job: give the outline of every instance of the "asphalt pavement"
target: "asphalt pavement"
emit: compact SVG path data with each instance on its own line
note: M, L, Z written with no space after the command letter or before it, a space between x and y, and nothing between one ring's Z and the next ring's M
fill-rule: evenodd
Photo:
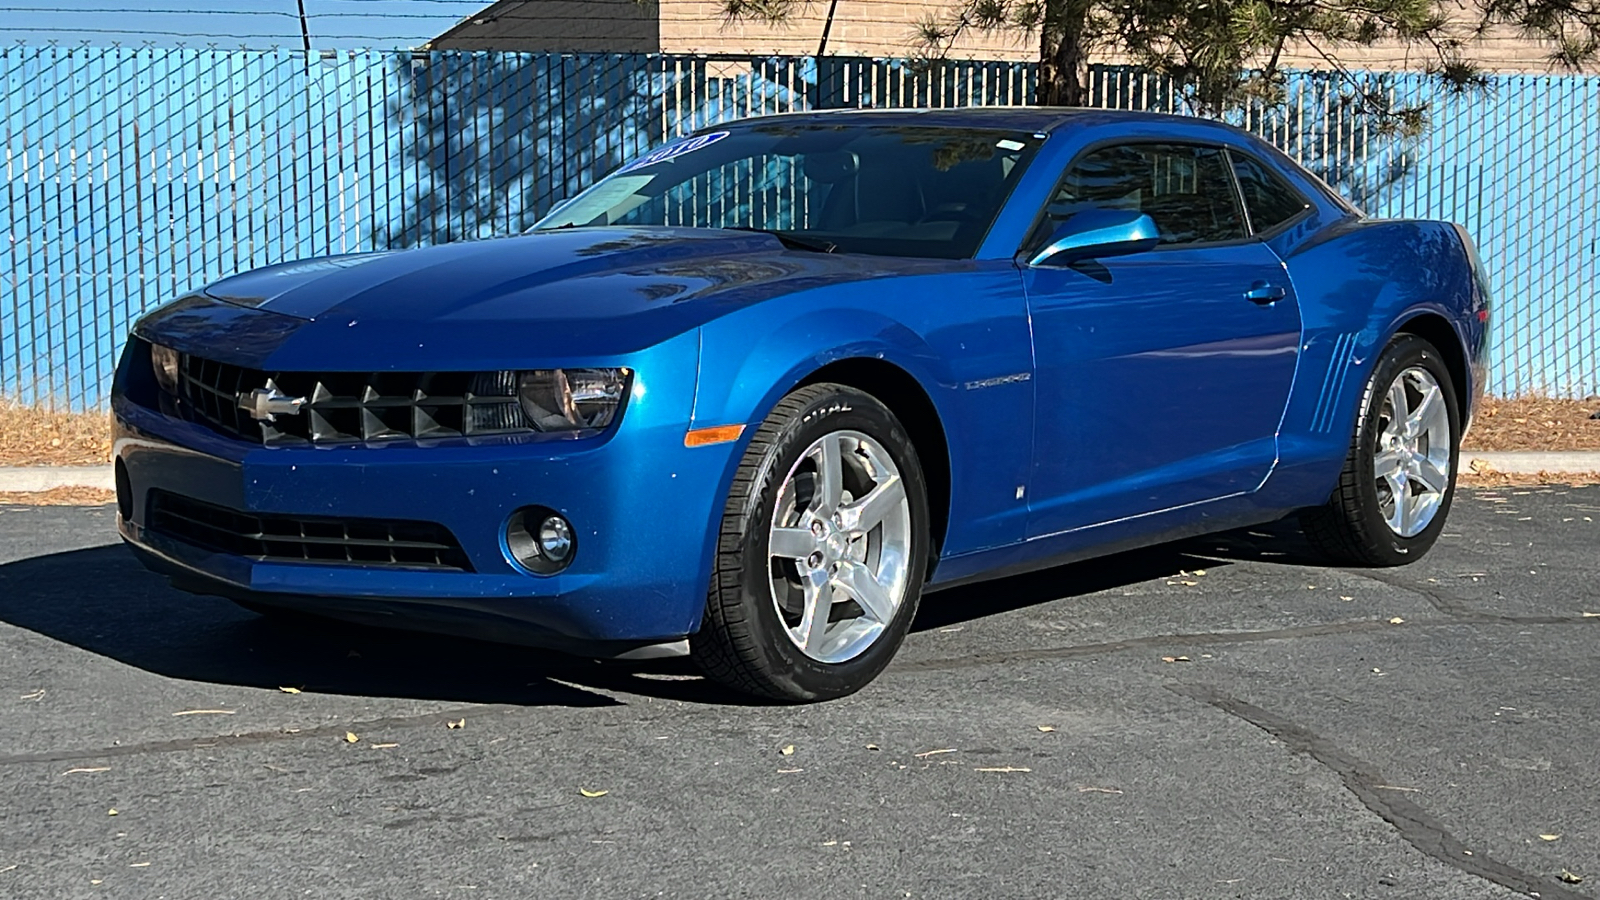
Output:
M219 600L174 592L114 543L111 508L0 507L0 897L751 898L1600 898L1600 728L1595 689L1600 680L1600 486L1464 491L1438 548L1419 563L1390 571L1321 568L1284 524L1155 548L929 596L901 655L877 683L853 698L804 708L753 704L706 683L687 663L601 664L518 648L312 622L273 623Z

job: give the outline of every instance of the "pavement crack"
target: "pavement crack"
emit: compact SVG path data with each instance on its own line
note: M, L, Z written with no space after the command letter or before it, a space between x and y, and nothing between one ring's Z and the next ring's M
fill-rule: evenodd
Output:
M1440 823L1405 795L1386 788L1390 783L1368 762L1356 758L1337 745L1306 728L1273 713L1230 696L1210 686L1194 684L1168 684L1169 691L1219 709L1275 737L1293 752L1306 754L1337 775L1364 806L1388 823L1404 840L1420 852L1458 870L1528 896L1550 900L1589 900L1588 896L1574 892L1554 880L1527 873L1465 846Z
M1367 569L1342 569L1346 573L1420 596L1442 614L1459 618L1505 620L1509 618L1473 609L1466 601L1442 591L1397 578L1380 575L1379 570Z
M343 737L344 733L440 725L467 716L478 717L503 714L523 709L515 704L464 707L420 715L379 718L304 729L262 731L117 745L92 749L48 751L0 756L0 766L97 760L151 754L223 748L328 737Z

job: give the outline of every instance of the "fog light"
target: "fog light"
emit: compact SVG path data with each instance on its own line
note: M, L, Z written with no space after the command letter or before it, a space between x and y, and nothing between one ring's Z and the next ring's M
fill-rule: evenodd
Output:
M519 566L533 573L544 575L554 574L569 565L577 551L572 525L563 517L554 511L544 507L528 507L519 510L508 520L505 533L505 549L508 556Z
M572 550L572 538L570 526L561 516L550 516L544 520L540 527L538 535L539 551L549 560L558 564L565 562Z

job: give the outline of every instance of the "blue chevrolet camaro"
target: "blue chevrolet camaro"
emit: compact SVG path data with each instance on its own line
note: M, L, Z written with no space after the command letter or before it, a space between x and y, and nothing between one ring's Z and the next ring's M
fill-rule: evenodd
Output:
M1420 557L1438 538L1451 502L1460 436L1483 384L1489 298L1471 240L1451 223L1368 219L1267 143L1222 124L1180 117L1078 109L822 112L752 119L696 133L626 164L515 238L293 262L230 277L171 302L137 322L117 372L113 403L120 532L146 563L186 590L223 596L262 612L297 611L625 658L688 651L714 679L763 696L796 701L844 696L877 676L905 637L923 592L1165 540L1297 515L1313 543L1346 564L1393 565Z

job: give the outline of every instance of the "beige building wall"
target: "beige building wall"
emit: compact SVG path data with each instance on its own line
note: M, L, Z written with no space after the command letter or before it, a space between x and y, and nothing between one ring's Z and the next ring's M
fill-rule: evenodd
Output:
M1495 27L1481 36L1474 35L1470 27L1462 26L1455 36L1463 42L1461 55L1490 73L1536 73L1565 72L1565 69L1552 69L1549 61L1550 47L1521 35L1515 28ZM1344 46L1333 48L1336 56L1346 68L1385 71L1421 69L1437 58L1427 50L1389 42L1382 42L1370 47ZM1288 49L1281 62L1289 68L1310 69L1327 69L1328 65L1321 55L1306 47ZM1590 66L1586 71L1593 73L1600 72L1600 67Z
M659 0L661 48L666 53L816 54L829 8L828 0L816 0L780 26L753 21L727 21L717 0ZM929 15L946 13L945 4L898 0L839 0L826 46L827 55L881 57L906 57L919 52L917 24ZM1031 61L1038 58L1037 37L1008 32L989 35L976 34L958 42L949 54L952 58Z
M530 51L655 52L675 54L810 55L817 53L829 7L828 0L802 4L792 19L778 26L755 21L728 21L719 0L657 0L642 5L634 0L503 0L466 19L429 44L436 49L493 49ZM955 0L838 0L826 47L829 56L904 57L919 53L918 24L929 17L947 17ZM1509 28L1494 29L1480 37L1473 34L1465 17L1457 35L1466 43L1462 54L1494 73L1550 73L1549 49ZM955 59L1036 61L1039 45L1036 33L1005 32L968 34L949 49ZM1349 68L1383 70L1417 70L1431 62L1431 54L1390 43L1364 48L1349 46L1334 48L1338 59ZM1325 69L1328 63L1308 47L1289 47L1281 61L1290 68ZM1126 61L1112 53L1093 56L1093 62L1113 64Z

